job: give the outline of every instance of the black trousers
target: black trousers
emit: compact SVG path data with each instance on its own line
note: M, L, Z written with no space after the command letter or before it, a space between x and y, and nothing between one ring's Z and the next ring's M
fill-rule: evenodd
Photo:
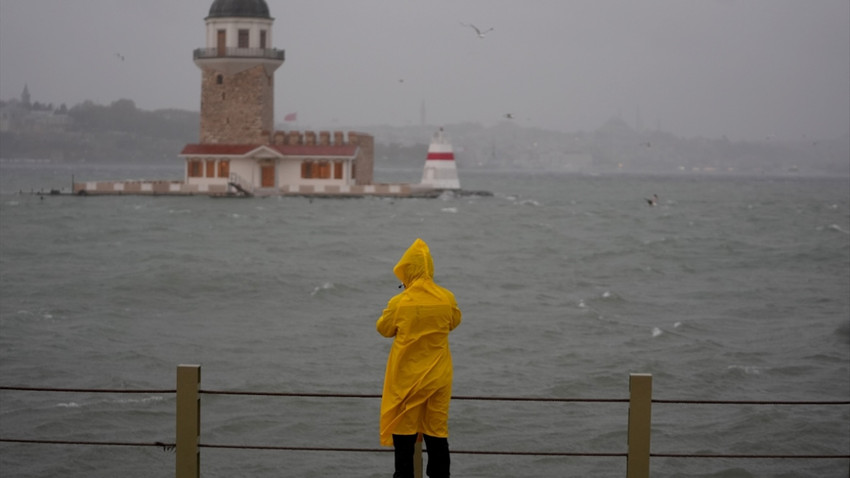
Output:
M434 437L424 434L424 439L428 455L426 473L429 478L448 478L450 474L450 458L447 438ZM395 472L392 478L414 478L414 452L417 435L393 435L395 462Z

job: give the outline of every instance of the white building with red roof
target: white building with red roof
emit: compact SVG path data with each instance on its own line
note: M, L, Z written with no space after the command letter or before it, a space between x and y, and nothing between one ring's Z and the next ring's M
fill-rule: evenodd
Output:
M345 192L356 186L371 185L373 172L374 141L371 135L359 133L327 132L274 131L274 73L285 61L284 51L272 47L272 18L265 0L214 0L206 19L206 47L194 50L194 63L201 69L200 143L186 145L179 155L186 161L185 184L200 191L218 190L224 186L230 192L261 194L337 191Z

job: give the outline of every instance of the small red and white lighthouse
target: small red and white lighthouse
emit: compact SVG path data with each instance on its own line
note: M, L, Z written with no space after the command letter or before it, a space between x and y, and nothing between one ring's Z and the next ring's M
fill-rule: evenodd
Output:
M445 135L442 128L433 135L429 146L423 173L421 184L436 189L460 189L460 187L452 145Z

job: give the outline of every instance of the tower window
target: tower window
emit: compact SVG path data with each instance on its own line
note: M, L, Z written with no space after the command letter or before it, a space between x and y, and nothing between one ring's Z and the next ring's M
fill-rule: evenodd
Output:
M266 49L266 34L267 34L266 30L261 30L260 33L260 43L259 47L262 49Z
M223 84L223 75L219 74L216 78L216 84L220 84L219 85Z
M245 29L239 29L238 32L238 48L249 48L249 30Z
M226 56L226 30L217 30L217 56Z

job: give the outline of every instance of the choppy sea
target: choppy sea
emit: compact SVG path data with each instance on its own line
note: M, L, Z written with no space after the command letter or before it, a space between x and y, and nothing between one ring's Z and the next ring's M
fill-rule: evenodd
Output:
M70 188L71 179L181 179L180 168L148 168L3 161L0 172L0 386L90 389L174 389L177 364L201 364L203 390L379 395L390 341L375 332L375 321L398 284L390 269L417 236L430 244L438 282L456 293L464 323L450 335L455 367L454 395L465 396L628 399L629 373L652 373L654 399L668 400L771 401L844 401L850 399L850 181L846 178L573 175L460 171L464 189L492 191L493 197L442 197L438 199L361 199L39 196L29 190ZM656 403L651 414L653 454L846 455L850 449L850 407L797 405L689 405ZM627 403L453 401L449 445L456 451L623 453L626 449ZM283 447L378 448L379 399L202 395L201 443ZM175 398L169 393L127 394L33 392L0 391L0 439L173 443ZM0 475L7 477L174 477L174 453L154 447L4 443L0 443ZM201 448L201 477L390 477L391 453ZM456 454L452 456L453 477L625 477L624 457ZM848 477L847 459L701 458L652 458L652 477ZM420 171L376 171L376 180L417 182ZM660 197L656 208L644 201L654 193Z

